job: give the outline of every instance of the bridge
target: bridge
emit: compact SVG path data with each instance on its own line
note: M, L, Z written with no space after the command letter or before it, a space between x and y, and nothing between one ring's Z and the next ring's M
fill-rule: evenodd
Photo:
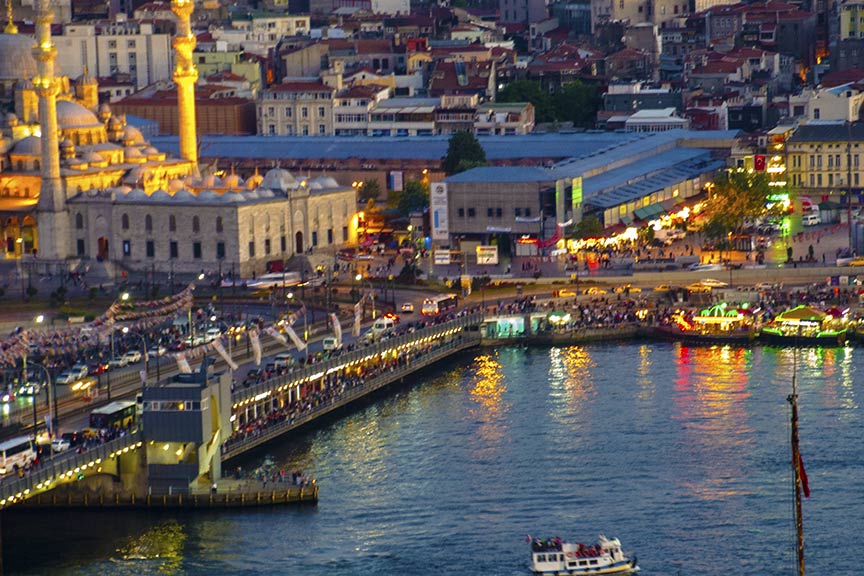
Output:
M232 435L222 441L220 454L214 456L222 461L232 459L333 412L458 352L480 344L483 315L477 312L343 354L323 362L308 365L249 387L236 390L231 396L230 416ZM133 505L149 500L150 490L147 486L146 446L154 442L140 422L138 427L124 435L79 453L72 451L55 455L20 478L9 474L0 481L0 509L35 498L42 502L47 496L53 504L63 505L63 498L43 495L60 487L70 488L77 483L90 483L93 505L121 505L120 495L111 485L119 483L126 492L122 504ZM312 393L326 389L329 376L339 374L364 374L370 377L354 378L355 385L335 391L301 411L286 413L286 408L308 399ZM249 424L261 420L272 421L272 425L249 432ZM277 348L271 345L264 349L272 352ZM274 413L285 416L273 419ZM82 496L87 505L87 493Z

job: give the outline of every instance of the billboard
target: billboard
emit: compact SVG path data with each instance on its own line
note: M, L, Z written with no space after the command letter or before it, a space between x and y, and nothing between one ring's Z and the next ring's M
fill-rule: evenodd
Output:
M449 240L448 204L447 189L447 184L442 182L431 183L430 192L430 214L432 230L432 239L445 241Z
M449 265L451 262L451 255L450 250L434 250L434 265Z
M391 190L399 192L403 191L404 187L403 176L403 171L391 171L390 176L390 186Z
M498 254L498 245L493 245L491 246L476 246L475 251L476 251L477 265L496 265L499 263Z

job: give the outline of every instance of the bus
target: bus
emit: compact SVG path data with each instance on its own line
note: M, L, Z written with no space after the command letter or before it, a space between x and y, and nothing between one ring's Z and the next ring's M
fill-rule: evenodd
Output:
M36 459L37 454L34 448L33 438L27 436L10 439L0 443L0 475L4 475L17 469L22 468Z
M116 401L95 409L90 413L90 430L99 430L112 431L116 429L124 429L130 427L136 420L138 408L136 400L129 400L125 401Z
M421 314L425 316L433 316L455 309L458 304L458 298L456 294L448 294L425 299L424 299L421 310Z

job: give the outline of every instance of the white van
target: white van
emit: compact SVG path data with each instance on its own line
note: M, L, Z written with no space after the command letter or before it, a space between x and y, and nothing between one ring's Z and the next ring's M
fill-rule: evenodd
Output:
M342 342L334 337L327 337L322 340L323 351L331 351L338 350L342 348Z
M274 359L274 367L277 369L284 369L293 367L295 365L296 361L292 353L279 353Z
M371 331L373 333L380 336L380 335L391 332L395 329L396 321L392 318L386 316L376 320L373 325Z
M810 212L803 215L802 220L802 226L813 226L821 224L821 218L819 212Z

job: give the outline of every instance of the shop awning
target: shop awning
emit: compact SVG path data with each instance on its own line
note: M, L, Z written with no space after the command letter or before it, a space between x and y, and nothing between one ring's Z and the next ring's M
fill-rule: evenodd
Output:
M645 221L654 219L667 213L666 211L660 203L656 203L634 210L634 216L638 219Z
M628 214L624 214L619 217L620 222L621 222L626 225L631 225L633 222L633 217L632 217Z

